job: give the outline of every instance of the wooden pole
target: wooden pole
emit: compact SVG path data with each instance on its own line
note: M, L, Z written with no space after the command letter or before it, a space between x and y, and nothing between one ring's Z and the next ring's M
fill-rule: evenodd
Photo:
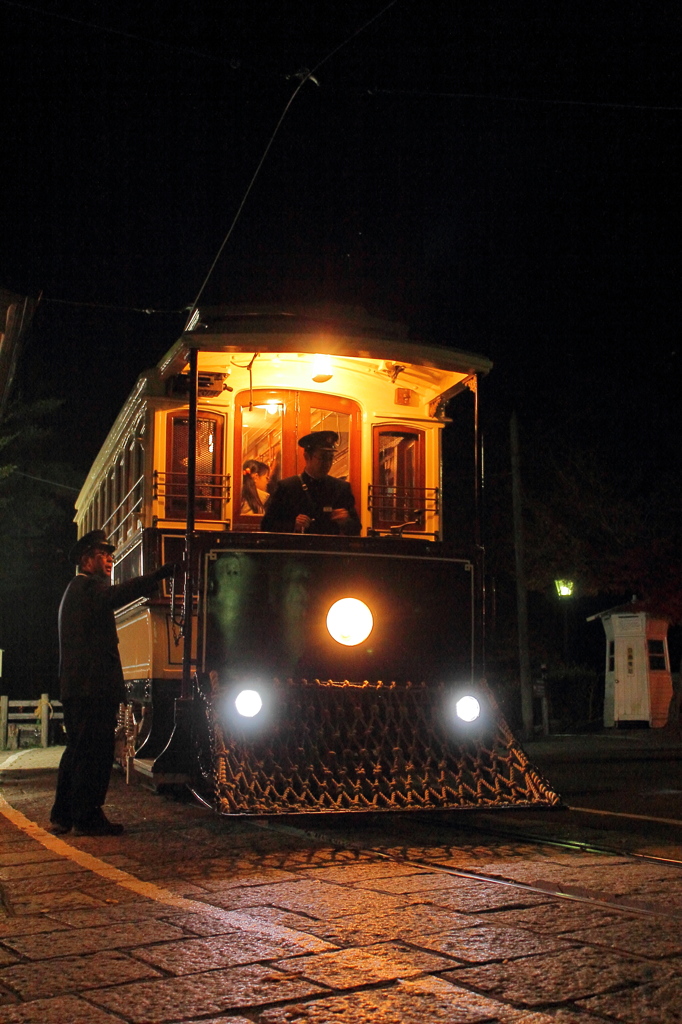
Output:
M41 713L40 717L41 731L41 747L46 748L49 742L49 729L50 707L49 696L46 692L41 695L40 709Z
M510 420L510 437L512 484L513 527L516 573L517 613L522 720L524 737L529 739L533 733L533 696L530 666L526 576L525 575L525 556L521 492L518 423L515 411Z

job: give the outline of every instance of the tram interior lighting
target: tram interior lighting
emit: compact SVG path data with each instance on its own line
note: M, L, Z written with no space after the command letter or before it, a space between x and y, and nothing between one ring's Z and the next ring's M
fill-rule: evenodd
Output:
M333 639L344 646L356 646L366 640L373 628L374 622L372 612L364 602L354 598L344 598L334 603L328 611L326 622L328 631Z
M313 373L312 380L317 383L324 383L331 379L333 375L333 369L330 355L315 354L313 358Z
M477 698L471 695L466 695L457 700L455 706L456 714L462 721L470 723L475 721L480 717L481 709L480 703Z
M244 717L253 718L261 711L263 704L260 694L255 690L249 689L245 689L238 694L235 700L235 706L238 713Z

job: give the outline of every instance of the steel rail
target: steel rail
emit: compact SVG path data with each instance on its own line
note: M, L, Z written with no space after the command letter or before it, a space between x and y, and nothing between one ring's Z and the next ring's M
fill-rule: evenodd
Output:
M529 883L506 879L494 875L458 868L446 867L439 863L420 858L398 856L352 840L347 837L337 837L316 829L305 829L269 819L265 821L244 817L245 822L255 828L310 839L330 845L369 854L380 859L413 866L447 875L516 889L529 893L544 895L563 900L585 904L602 909L615 910L624 915L638 915L646 918L665 917L679 921L679 910L645 906L620 899L598 898L579 887L564 887L560 885Z

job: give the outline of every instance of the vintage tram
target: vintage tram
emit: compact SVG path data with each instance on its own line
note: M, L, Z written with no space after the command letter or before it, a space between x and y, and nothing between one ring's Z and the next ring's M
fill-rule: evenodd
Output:
M357 311L215 307L196 310L182 335L155 368L142 374L105 441L77 500L78 535L102 527L116 546L114 581L123 580L169 561L186 561L187 571L152 598L137 601L117 612L120 649L130 702L121 709L118 754L128 773L160 787L188 784L222 814L556 804L559 799L524 757L480 674L480 565L477 552L443 539L442 438L447 403L489 371L490 362L480 355L410 342L404 328ZM263 511L279 480L302 472L304 457L297 440L316 430L333 430L340 439L332 474L351 483L362 525L361 536L268 533L260 529Z

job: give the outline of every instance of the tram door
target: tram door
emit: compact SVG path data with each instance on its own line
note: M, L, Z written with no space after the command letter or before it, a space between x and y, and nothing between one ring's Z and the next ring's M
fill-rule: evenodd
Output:
M332 469L332 475L350 482L358 506L360 506L360 408L351 400L331 395L289 390L260 389L241 393L235 398L234 505L235 530L258 530L269 498L280 479L300 473L304 468L304 454L298 443L298 439L316 430L335 430L339 435L338 453Z

